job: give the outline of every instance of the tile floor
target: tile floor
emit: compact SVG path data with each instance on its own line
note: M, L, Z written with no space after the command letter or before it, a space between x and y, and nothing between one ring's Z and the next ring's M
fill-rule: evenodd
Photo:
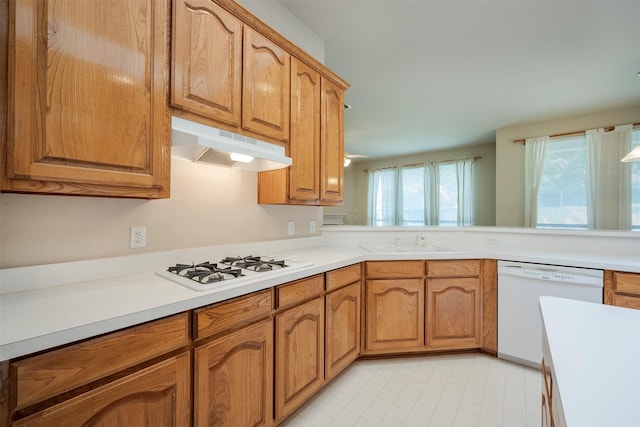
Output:
M373 360L364 360L355 362L308 402L280 425L288 427L359 426L377 426L392 427L396 426L435 427L445 426L530 427L541 425L541 378L540 371L479 353L427 356Z

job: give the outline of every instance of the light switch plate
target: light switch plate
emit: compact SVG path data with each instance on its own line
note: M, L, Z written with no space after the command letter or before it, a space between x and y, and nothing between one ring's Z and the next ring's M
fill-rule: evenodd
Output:
M294 235L295 233L295 222L290 220L289 222L288 220L288 235Z

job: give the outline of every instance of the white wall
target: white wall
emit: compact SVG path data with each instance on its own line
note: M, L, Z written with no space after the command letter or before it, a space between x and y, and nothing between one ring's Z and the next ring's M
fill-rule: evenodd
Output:
M322 224L322 208L297 206L262 206L257 204L257 173L233 170L172 160L171 198L164 200L139 200L85 197L13 194L0 193L0 268L24 266L125 255L193 247L288 238L287 220L296 221L296 237L306 236L310 219ZM324 43L278 2L270 1L241 1L242 4L290 40L322 62L324 58ZM147 226L147 247L143 249L129 249L129 230L130 226Z
M496 130L496 225L508 227L520 227L524 225L524 146L520 143L513 143L513 140L571 132L623 124L640 122L640 106L635 107L601 112L504 128Z
M495 143L487 144L448 150L436 151L384 159L379 159L354 163L345 174L345 205L341 207L325 208L325 213L334 213L343 212L347 214L348 224L361 225L366 225L368 174L363 171L392 166L399 167L406 164L423 163L480 156L481 158L475 163L476 185L474 196L475 200L475 213L476 225L495 225ZM348 199L348 191L353 196Z

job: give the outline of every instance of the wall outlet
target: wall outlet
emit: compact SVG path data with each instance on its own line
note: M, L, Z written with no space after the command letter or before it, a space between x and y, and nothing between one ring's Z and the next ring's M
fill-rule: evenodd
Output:
M288 230L287 232L290 236L295 234L295 222L290 220L287 224L288 224Z
M130 228L130 248L144 248L146 245L146 227L142 226L135 226Z
M316 221L312 220L310 221L309 222L309 233L311 234L315 234L316 232Z

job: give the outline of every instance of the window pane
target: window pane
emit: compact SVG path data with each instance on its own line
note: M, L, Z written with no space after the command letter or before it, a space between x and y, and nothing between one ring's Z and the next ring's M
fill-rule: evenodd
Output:
M640 228L640 161L631 162L632 171L631 174L632 208L632 229L639 230ZM632 133L632 148L634 148L640 144L640 129L635 129Z
M402 179L402 225L424 225L424 204L425 191L424 187L425 175L425 171L424 167L405 167L401 169Z
M457 210L458 192L456 166L453 162L450 164L441 164L439 168L439 178L440 182L439 191L439 225L444 226L457 226Z
M586 178L586 145L584 136L574 136L554 139L548 143L546 151L544 169L538 199L538 212L537 227L582 228L587 228L587 201Z

